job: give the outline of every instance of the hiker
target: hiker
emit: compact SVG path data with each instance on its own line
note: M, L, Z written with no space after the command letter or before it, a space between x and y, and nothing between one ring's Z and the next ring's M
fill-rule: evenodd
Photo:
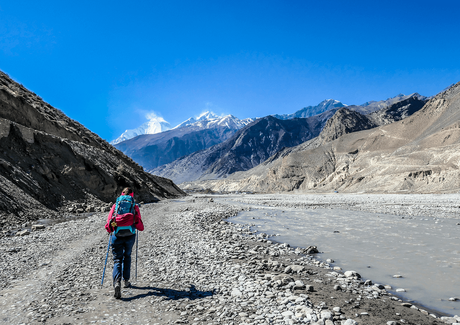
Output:
M110 210L105 227L108 232L111 233L111 242L114 265L113 268L113 284L115 292L114 297L118 299L121 298L121 282L123 279L123 286L126 288L130 286L131 255L133 246L136 239L136 230L143 231L144 227L138 205L135 204L132 188L126 187L122 192Z

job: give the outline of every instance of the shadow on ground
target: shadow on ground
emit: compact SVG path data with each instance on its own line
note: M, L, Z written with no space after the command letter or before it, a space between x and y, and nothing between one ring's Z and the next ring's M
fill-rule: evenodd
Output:
M201 291L196 289L194 285L191 285L189 289L183 290L177 290L165 288L151 287L140 287L131 285L130 289L141 290L148 290L148 292L140 294L130 297L122 297L121 300L124 301L131 301L133 300L151 296L162 296L166 297L170 300L176 300L187 297L190 300L201 299L212 295L215 293L212 291Z

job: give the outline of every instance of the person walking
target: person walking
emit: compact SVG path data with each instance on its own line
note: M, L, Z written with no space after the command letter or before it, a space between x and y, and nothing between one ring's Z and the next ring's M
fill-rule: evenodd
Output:
M105 227L107 231L111 234L111 244L114 264L113 269L113 275L114 297L117 299L121 298L121 284L122 280L125 288L130 287L131 255L133 246L136 240L136 230L143 231L144 227L138 205L135 204L133 191L130 187L126 187L122 192L110 210Z

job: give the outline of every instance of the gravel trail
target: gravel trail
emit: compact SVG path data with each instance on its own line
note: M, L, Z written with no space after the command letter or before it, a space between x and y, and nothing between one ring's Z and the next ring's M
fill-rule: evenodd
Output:
M122 300L114 299L111 284L112 261L110 252L103 289L100 284L109 237L103 228L106 214L96 214L83 220L61 223L22 237L0 237L0 285L0 323L5 324L207 324L317 324L325 325L378 324L438 324L460 322L460 319L440 319L438 314L423 310L406 303L388 293L384 287L363 281L355 272L334 271L327 263L316 261L306 250L272 242L265 235L253 233L249 226L239 226L221 220L237 215L243 207L214 202L207 197L188 197L181 200L167 201L142 206L141 211L146 230L139 235L138 280L134 280L135 268L135 254L132 267L133 287L122 290Z

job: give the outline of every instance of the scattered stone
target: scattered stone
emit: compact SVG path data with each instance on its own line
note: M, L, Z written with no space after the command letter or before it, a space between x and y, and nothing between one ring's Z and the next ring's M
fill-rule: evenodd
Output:
M321 313L321 319L327 320L326 319L332 320L333 317L330 311L326 310L322 310Z
M347 271L343 274L348 278L350 277L361 278L360 274L355 271Z
M296 265L291 265L287 266L284 272L284 273L288 274L292 272L293 273L299 273L305 270L305 268L304 266Z
M41 224L34 224L36 225L32 225L31 228L32 231L40 230L45 229L45 226Z
M458 322L456 318L452 317L449 317L444 316L440 317L441 320L442 321L448 324L457 324Z
M311 285L306 285L305 288L305 290L309 292L313 292L314 291L314 287Z
M30 231L28 229L24 229L26 230L18 231L16 234L16 236L25 236L30 234Z

